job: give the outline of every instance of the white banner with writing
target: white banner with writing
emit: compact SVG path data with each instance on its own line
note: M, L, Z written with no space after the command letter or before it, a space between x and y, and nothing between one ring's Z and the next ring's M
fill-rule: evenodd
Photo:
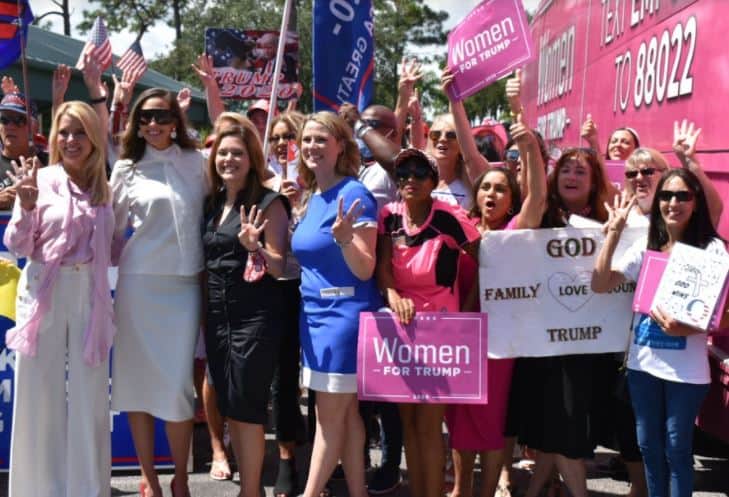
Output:
M571 354L618 352L626 349L632 312L631 307L635 282L625 282L607 294L594 294L590 288L591 277L597 255L604 241L604 236L600 228L567 228L489 232L480 243L479 291L481 310L489 315L489 358L553 356ZM618 261L626 249L637 239L646 233L644 228L629 228L624 230L612 261Z

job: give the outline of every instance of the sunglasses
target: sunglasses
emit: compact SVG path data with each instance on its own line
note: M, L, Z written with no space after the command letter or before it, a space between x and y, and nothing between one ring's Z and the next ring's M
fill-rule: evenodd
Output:
M395 175L398 182L403 183L407 182L410 177L414 178L416 180L421 181L433 175L432 170L428 167L424 165L412 166L398 167L395 172Z
M511 150L507 150L504 157L506 162L515 163L519 162L520 158L520 154L519 150L515 149L509 149Z
M288 141L294 140L296 137L296 135L292 133L288 133L290 134L275 135L271 135L268 139L270 143L275 143L281 140Z
M694 199L694 193L690 191L684 190L674 191L666 190L662 190L656 193L658 200L664 202L669 202L675 197L678 202L688 202Z
M172 124L175 120L175 114L169 109L142 109L139 113L139 123L143 125L149 125L153 120L160 125L165 125Z
M437 130L431 130L428 135L431 141L435 142L439 141L444 132ZM456 131L446 131L445 134L445 139L452 141L457 139Z
M4 125L13 124L19 127L25 126L27 123L27 118L22 115L10 115L4 114L6 115L0 115L0 124Z
M624 170L624 174L627 179L632 179L636 178L639 172L643 177L653 176L657 170L656 168L648 167L647 168L643 168L631 170Z

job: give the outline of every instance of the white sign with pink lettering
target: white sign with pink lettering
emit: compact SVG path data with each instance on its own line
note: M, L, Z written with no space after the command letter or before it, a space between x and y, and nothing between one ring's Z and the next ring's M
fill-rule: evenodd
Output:
M491 232L481 241L479 287L481 310L489 315L489 358L553 356L571 354L616 352L625 351L631 317L631 305L635 286L635 282L625 282L608 294L594 294L589 287L596 258L604 239L601 228L567 228ZM638 238L646 233L644 229L630 227L624 231L614 257L614 262Z

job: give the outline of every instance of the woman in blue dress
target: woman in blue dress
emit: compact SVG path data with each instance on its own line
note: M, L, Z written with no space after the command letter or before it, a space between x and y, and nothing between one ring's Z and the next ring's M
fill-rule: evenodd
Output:
M355 179L360 160L358 147L352 138L351 130L344 120L332 113L321 112L308 117L301 132L299 174L307 188L304 194L305 212L293 235L292 250L301 265L301 280L302 308L300 329L304 385L316 393L316 412L317 422L309 475L304 493L304 497L318 497L339 459L344 467L350 497L365 497L364 460L364 427L358 412L356 374L357 337L360 312L376 310L381 307L381 300L372 276L375 268L376 222L376 202L370 192Z

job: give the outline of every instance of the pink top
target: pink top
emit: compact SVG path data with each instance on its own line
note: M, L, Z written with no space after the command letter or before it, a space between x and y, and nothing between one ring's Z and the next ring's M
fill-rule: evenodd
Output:
M111 298L107 270L110 264L110 249L114 223L111 205L91 206L88 194L80 190L70 179L61 165L52 165L38 171L39 196L36 206L31 212L22 209L18 200L15 204L12 216L4 235L4 243L14 254L44 264L40 276L41 283L37 301L33 305L27 322L18 322L6 335L7 347L33 357L37 348L37 338L40 321L50 306L49 298L60 266L89 263L93 265L93 287L91 318L84 335L84 356L87 363L93 366L100 364L107 358L115 329L113 322Z
M411 298L417 311L441 311L458 312L460 308L457 280L459 256L463 247L467 244L480 238L480 234L472 222L468 219L465 210L434 198L431 210L425 222L417 228L411 228L406 224L407 210L405 202L388 203L379 214L378 233L386 236L392 241L392 272L397 289L401 296Z

